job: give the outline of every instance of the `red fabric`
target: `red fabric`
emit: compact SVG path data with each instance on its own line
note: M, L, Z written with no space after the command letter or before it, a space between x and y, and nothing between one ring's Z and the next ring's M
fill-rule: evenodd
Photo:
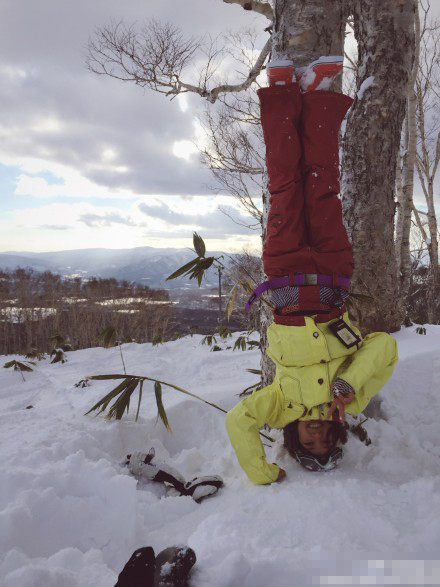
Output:
M261 117L266 148L266 155L271 203L267 227L266 244L263 254L264 269L269 278L288 275L296 272L330 274L350 277L353 271L352 250L342 220L341 204L339 198L339 173L338 136L341 123L352 101L349 97L337 93L318 91L301 94L298 84L260 89Z
M291 275L295 272L312 273L351 277L353 270L352 250L342 219L342 209L339 197L339 148L338 141L341 122L352 102L352 98L333 92L315 91L302 94L297 83L288 86L263 88L258 91L261 107L261 118L266 148L266 157L271 205L267 225L266 243L263 253L264 269L269 278ZM298 307L300 311L324 312L325 320L341 315L341 310L321 305L319 299L319 286L303 286L299 288L300 295ZM302 316L282 316L275 314L275 322L290 325L289 318L293 319L292 325L305 324Z

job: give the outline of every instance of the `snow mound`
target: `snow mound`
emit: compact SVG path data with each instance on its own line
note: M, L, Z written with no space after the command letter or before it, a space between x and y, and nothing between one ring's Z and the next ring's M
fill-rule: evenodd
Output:
M149 544L158 552L169 545L188 544L197 554L191 585L195 587L255 587L324 584L386 584L391 573L395 581L434 584L440 582L440 563L431 562L438 558L440 495L440 353L440 326L427 326L426 336L418 335L413 326L396 334L400 358L395 373L374 403L373 417L364 425L373 441L368 447L354 438L349 440L342 468L323 475L312 475L294 463L282 446L282 433L271 431L276 443L266 448L269 462L277 462L288 472L284 483L261 487L250 484L236 461L224 428L224 413L164 386L163 397L172 432L167 432L157 417L153 386L145 385L139 422L134 419L138 398L133 398L131 413L118 423L84 413L115 384L96 380L89 387L77 388L73 384L87 375L123 372L118 350L97 348L67 353L68 363L51 365L47 359L38 363L23 381L19 373L1 368L0 450L2 470L0 489L0 584L5 587L108 587L114 584L123 565L135 549ZM246 368L258 368L259 351L232 351L234 338L222 343L224 351L212 353L198 335L158 346L129 344L123 346L127 373L152 376L178 385L228 410L239 400L238 394L257 380ZM147 451L154 445L157 457L166 461L189 480L200 475L220 474L226 485L215 495L198 504L189 497L171 496L161 487L151 483L138 484L122 464L126 455L135 450ZM2 357L3 363L16 357Z

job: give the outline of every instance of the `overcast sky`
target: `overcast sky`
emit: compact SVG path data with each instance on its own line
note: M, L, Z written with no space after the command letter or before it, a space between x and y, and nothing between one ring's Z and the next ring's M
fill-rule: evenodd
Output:
M175 22L188 37L237 30L246 25L263 31L267 24L266 18L218 0L1 0L0 10L0 251L43 251L95 247L126 248L138 246L185 247L190 245L193 229L205 238L210 249L239 251L245 246L258 250L259 238L256 233L235 223L219 210L218 206L235 208L231 213L241 222L247 222L231 197L214 195L207 186L214 184L210 173L201 166L193 142L198 138L197 113L205 106L201 98L191 94L172 101L157 93L88 72L85 65L85 47L95 28L114 20L141 23L149 18ZM440 14L440 0L434 0L432 10Z
M245 24L263 30L268 23L264 18L218 0L61 0L2 0L0 7L0 225L0 251L40 251L95 247L121 248L147 245L162 247L191 245L192 230L197 230L206 240L210 248L240 251L245 245L258 248L260 242L256 233L235 223L219 210L217 206L236 206L232 198L215 195L207 186L214 184L210 173L202 167L193 144L198 132L196 115L204 105L200 97L187 94L185 98L172 101L157 93L88 72L85 65L85 47L95 28L112 20L141 23L149 18L177 23L188 36L198 36L208 31L215 35L222 30L237 30ZM248 220L236 209L232 213L241 223Z

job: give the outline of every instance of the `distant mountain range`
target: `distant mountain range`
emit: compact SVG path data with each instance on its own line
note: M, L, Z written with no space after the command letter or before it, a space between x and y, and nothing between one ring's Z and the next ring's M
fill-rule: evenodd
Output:
M166 282L166 277L196 256L193 251L185 249L170 248L164 249L149 247L139 247L130 249L109 249L99 248L37 253L31 252L10 252L0 253L0 270L13 270L17 268L30 268L39 272L50 271L67 278L77 276L86 279L90 277L113 278L139 283L154 288L159 288L175 290L179 289L194 288L195 283L187 278L180 278ZM215 270L210 270L208 277L204 284L205 288L215 287L218 283ZM222 252L209 252L209 255L220 256Z

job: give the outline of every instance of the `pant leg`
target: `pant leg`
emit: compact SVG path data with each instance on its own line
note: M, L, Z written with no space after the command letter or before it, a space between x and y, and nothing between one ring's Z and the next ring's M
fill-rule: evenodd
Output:
M305 215L308 233L308 239L317 273L351 277L353 270L352 249L342 219L342 208L339 196L339 132L341 123L353 100L347 96L335 92L316 91L307 93L303 96L302 123L304 196L305 200Z
M258 91L261 108L261 119L266 147L266 161L269 180L270 210L267 225L266 241L263 253L264 270L269 277L284 276L295 271L307 271L311 261L311 252L307 245L307 232L305 227L303 185L301 165L302 148L299 132L301 116L302 96L297 83L288 86L263 88Z

